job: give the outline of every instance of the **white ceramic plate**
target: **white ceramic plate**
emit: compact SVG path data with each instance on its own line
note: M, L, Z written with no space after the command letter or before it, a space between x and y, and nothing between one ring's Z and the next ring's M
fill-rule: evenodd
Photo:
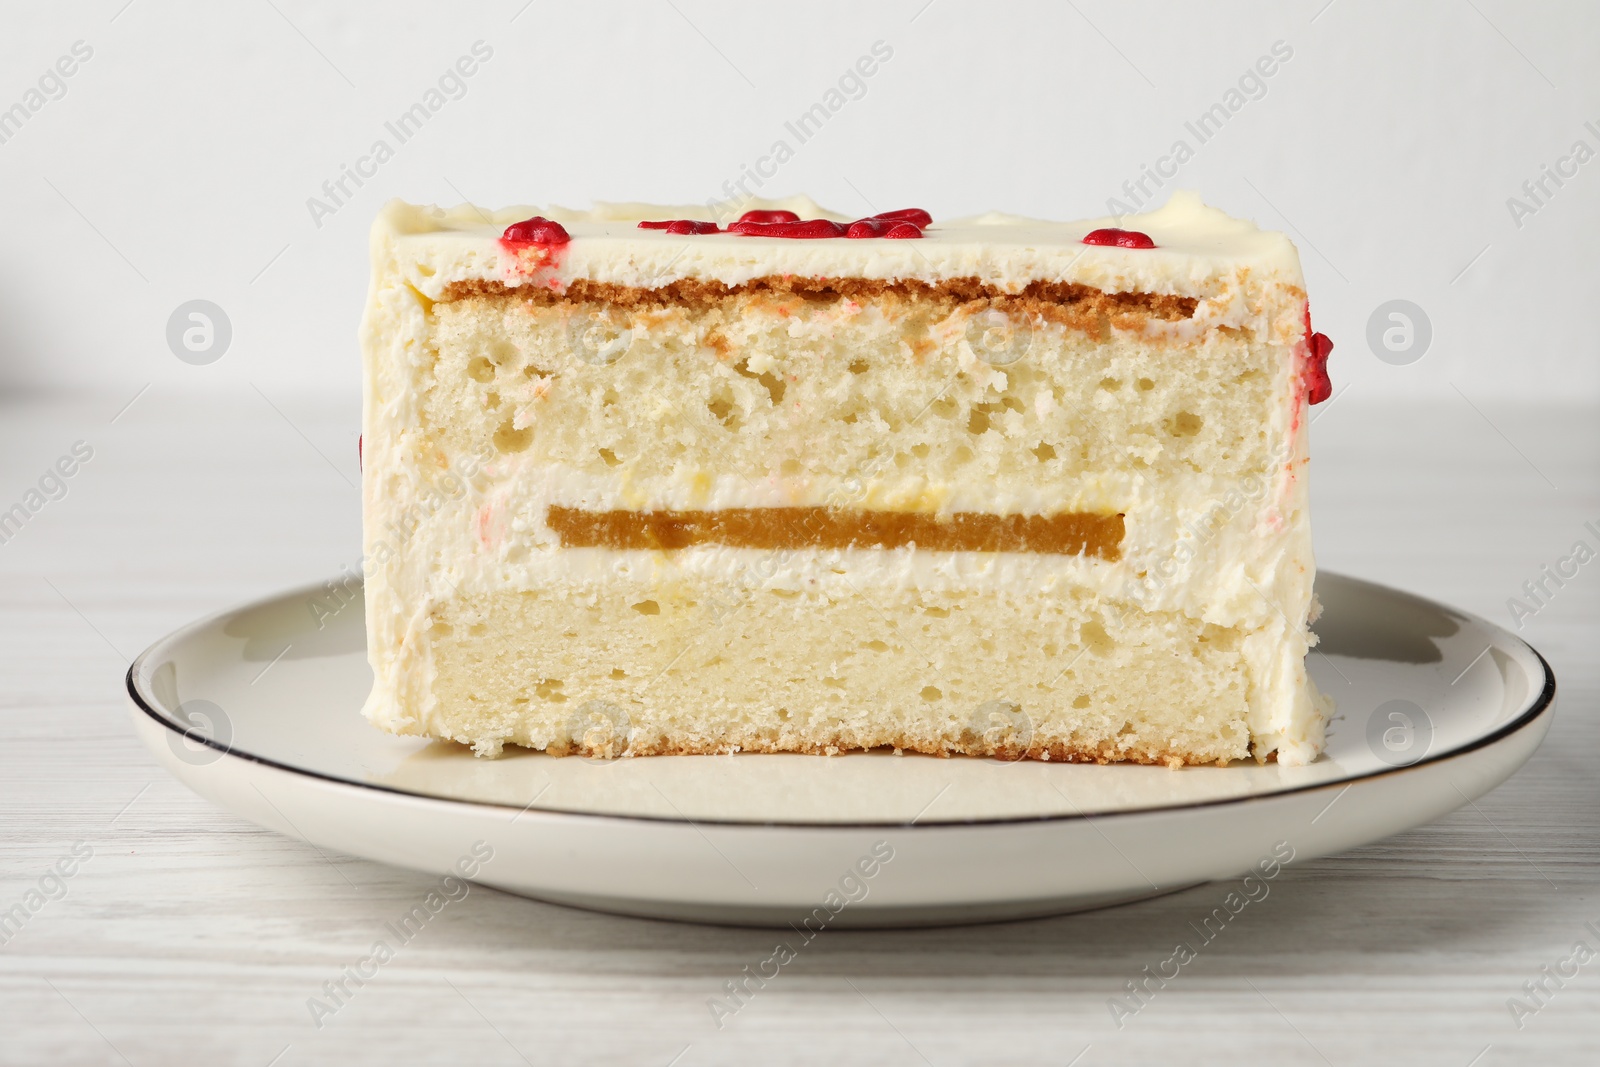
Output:
M1491 623L1382 586L1324 573L1316 584L1325 609L1310 667L1318 685L1339 703L1326 754L1311 766L1166 767L1074 765L880 754L663 757L597 761L510 750L504 758L482 761L460 746L389 736L368 725L358 711L370 683L360 590L307 587L196 623L154 644L133 663L126 679L136 731L161 763L198 793L263 826L374 860L442 874L452 870L515 894L627 914L714 922L805 927L918 925L1038 916L1133 900L1213 879L1275 876L1278 861L1328 855L1432 820L1496 787L1531 755L1549 728L1556 684L1547 664L1533 648Z

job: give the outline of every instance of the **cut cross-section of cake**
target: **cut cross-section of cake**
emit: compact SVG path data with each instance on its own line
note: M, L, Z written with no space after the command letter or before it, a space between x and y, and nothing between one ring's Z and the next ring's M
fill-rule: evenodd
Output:
M761 203L736 222L704 209L609 205L590 211L386 206L373 229L373 282L364 324L364 577L373 688L365 714L384 730L463 742L486 756L509 744L593 756L875 749L1049 760L1220 763L1251 756L1301 764L1319 753L1327 708L1306 674L1313 573L1307 491L1307 406L1327 396L1327 338L1312 334L1298 258L1290 241L1179 195L1155 213L1071 224L993 215L942 224L915 208L852 221L803 200Z

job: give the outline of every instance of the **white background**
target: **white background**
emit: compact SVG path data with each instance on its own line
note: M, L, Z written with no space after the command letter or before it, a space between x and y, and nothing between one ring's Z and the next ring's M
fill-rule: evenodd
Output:
M1317 327L1335 338L1334 378L1354 403L1387 399L1579 401L1600 397L1600 349L1589 308L1599 287L1600 159L1588 163L1518 228L1506 201L1582 139L1600 151L1600 72L1600 8L1481 0L1395 5L1350 0L1192 5L829 3L776 7L697 0L627 4L326 5L286 0L218 4L111 0L7 10L0 40L0 109L14 103L80 39L94 55L0 150L0 389L186 390L357 395L355 332L366 284L365 229L383 200L584 205L595 199L705 202L777 140L877 40L894 55L761 192L805 192L845 213L914 203L944 217L994 209L1053 218L1091 217L1179 139L1278 40L1294 54L1162 190L1190 186L1220 207L1290 233L1302 251ZM356 159L477 40L494 54L447 105L332 217L315 226L306 201ZM179 363L164 340L172 309L195 297L219 303L234 325L230 351L209 367ZM1407 367L1379 363L1365 341L1373 309L1396 297L1420 304L1434 326L1431 350Z

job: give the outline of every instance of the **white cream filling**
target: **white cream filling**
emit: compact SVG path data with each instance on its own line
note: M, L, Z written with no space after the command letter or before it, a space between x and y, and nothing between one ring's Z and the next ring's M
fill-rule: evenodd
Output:
M851 589L920 587L1034 594L1073 586L1158 611L1181 611L1219 624L1258 623L1274 609L1258 590L1303 537L1303 531L1279 511L1281 487L1264 478L1236 484L1200 475L1158 486L1131 476L1104 477L1094 484L1054 494L1010 494L1004 502L984 497L982 485L946 487L934 495L918 481L904 487L810 482L803 487L776 480L752 483L736 477L682 477L644 499L621 481L515 458L491 462L471 487L430 521L422 538L428 559L409 561L432 594L590 586L616 580L646 585L691 579L788 590L816 590L841 595ZM1069 510L1125 513L1125 532L1120 560L1038 553L935 552L911 549L767 550L704 545L671 552L562 549L546 520L552 504L594 511L699 510L820 505L882 507L904 496L940 496L947 512L1043 514ZM420 507L423 492L414 486L409 504L403 494L394 502L400 512Z

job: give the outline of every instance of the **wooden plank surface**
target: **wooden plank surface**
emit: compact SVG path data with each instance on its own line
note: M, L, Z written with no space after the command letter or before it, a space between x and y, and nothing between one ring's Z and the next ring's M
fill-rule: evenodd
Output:
M1600 950L1600 782L1595 710L1600 688L1600 561L1587 564L1521 631L1553 662L1561 687L1558 718L1544 748L1507 785L1436 823L1339 857L1297 864L1135 1016L1117 1026L1106 1003L1221 899L1218 884L1099 913L1032 922L928 931L824 934L720 1030L706 1005L732 976L771 953L774 933L631 920L569 910L478 888L445 912L318 1029L306 1003L427 891L431 878L317 850L241 821L196 797L157 768L129 732L120 687L128 660L151 641L196 616L335 572L359 558L354 406L253 392L218 400L152 393L119 414L128 396L0 401L0 510L20 500L80 440L94 451L0 552L0 911L26 899L58 861L93 850L0 949L0 1063L267 1064L334 1063L859 1064L1244 1062L1437 1064L1592 1063L1600 1036L1600 956L1557 985L1519 1026L1507 1003L1584 941ZM1362 407L1355 397L1318 410L1313 481L1320 565L1420 592L1509 625L1506 601L1600 521L1600 411L1574 408Z

